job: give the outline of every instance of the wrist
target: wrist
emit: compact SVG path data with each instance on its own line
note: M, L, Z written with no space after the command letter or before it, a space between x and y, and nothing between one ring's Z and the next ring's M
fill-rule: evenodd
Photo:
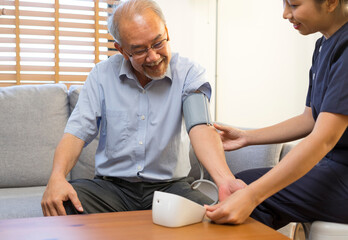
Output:
M225 174L217 176L214 176L212 177L218 188L224 185L225 185L230 182L234 181L236 178L230 173L225 173Z
M240 137L244 140L243 147L245 147L251 145L252 145L252 137L250 136L251 130L241 130L241 136L243 137Z
M64 173L56 172L52 172L51 176L50 177L49 181L55 181L59 180L57 181L64 179L66 179L66 177Z
M252 183L248 185L245 190L247 190L248 191L251 198L255 205L255 207L260 204L266 199L267 199L267 196L265 196L266 193L257 187L256 188L255 184Z

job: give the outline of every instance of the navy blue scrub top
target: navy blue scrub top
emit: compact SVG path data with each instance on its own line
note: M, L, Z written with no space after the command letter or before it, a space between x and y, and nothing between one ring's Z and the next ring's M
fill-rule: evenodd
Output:
M312 108L312 112L315 122L320 112L327 112L348 115L348 22L335 33L331 37L326 40L324 36L317 40L313 56L312 65L310 72L310 80L306 103L307 106ZM348 166L348 130L346 130L334 148L328 153L326 157L332 160Z

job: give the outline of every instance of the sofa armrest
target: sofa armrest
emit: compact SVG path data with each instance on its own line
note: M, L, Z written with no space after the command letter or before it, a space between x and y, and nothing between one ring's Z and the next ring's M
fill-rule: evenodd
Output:
M298 141L294 141L292 142L284 143L283 146L280 157L280 160L284 158L287 153L290 152L291 149L295 146L296 146L296 145Z

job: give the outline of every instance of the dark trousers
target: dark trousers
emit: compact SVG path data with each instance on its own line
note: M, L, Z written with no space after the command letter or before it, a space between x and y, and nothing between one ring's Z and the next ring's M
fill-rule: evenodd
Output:
M189 177L177 181L153 183L145 182L130 182L116 178L96 177L93 179L81 179L69 181L77 192L78 197L82 204L84 211L83 213L92 213L113 212L151 209L154 191L161 191L176 194L182 196L202 205L205 204L211 204L213 201L208 197L199 191L191 189ZM78 213L69 200L63 204L68 214L76 214Z
M344 223L348 223L348 166L325 159L320 162L313 169L300 179L267 199L263 202L252 212L251 217L275 229L278 229L291 222L312 222L316 220ZM270 170L270 168L262 168L249 170L239 173L235 176L249 184L256 180Z

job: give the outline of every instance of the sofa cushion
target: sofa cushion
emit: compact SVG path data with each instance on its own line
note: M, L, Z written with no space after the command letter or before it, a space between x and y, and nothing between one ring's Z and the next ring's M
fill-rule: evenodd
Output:
M283 144L271 144L267 145L258 145L245 147L234 151L226 152L225 153L227 163L232 173L235 174L242 171L253 168L272 167L276 165L279 161L282 148ZM191 147L190 156L191 164L192 168L189 175L197 179L200 177L200 174L197 162L198 161L196 157L192 148ZM207 179L212 180L209 174L205 168L204 170L204 178Z
M99 138L99 133L98 136L89 144L84 148L80 156L78 161L72 170L70 174L71 174L71 179L78 179L85 178L90 179L94 177L95 173L95 155L98 144ZM79 94L83 86L73 85L69 87L69 94L70 112L72 112L78 100Z
M49 85L25 86L6 87L0 88L0 107L1 111L0 118L1 126L0 149L0 187L21 187L46 185L51 172L55 149L63 134L69 113L67 90L65 85L61 84L51 84Z
M35 187L13 188L6 188L0 189L0 219L20 218L35 217L39 217L43 216L41 208L41 200L43 193L45 189L45 185L40 187Z
M272 167L276 165L279 161L282 148L283 144L270 144L268 145L258 145L245 147L245 148L225 153L228 164L231 170L234 174L248 169L255 168Z

